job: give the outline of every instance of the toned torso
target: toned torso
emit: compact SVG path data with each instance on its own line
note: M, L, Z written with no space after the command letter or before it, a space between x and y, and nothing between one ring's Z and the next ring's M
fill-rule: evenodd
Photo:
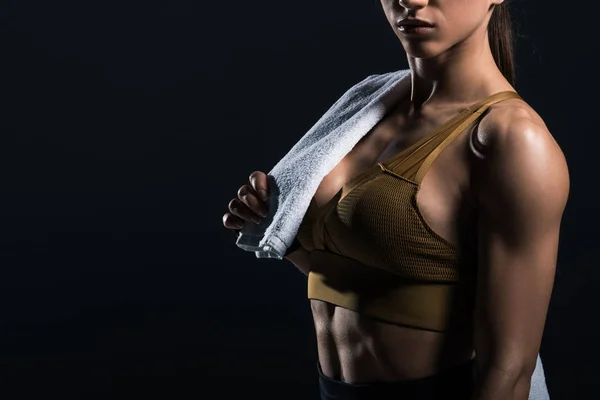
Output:
M416 379L436 374L443 369L463 363L474 357L471 325L443 333L407 327L381 322L355 312L317 300L310 300L317 338L318 356L324 375L350 383L378 380L390 381ZM465 236L475 228L475 203L469 187L469 172L475 155L471 149L477 142L477 131L480 124L475 124L462 133L445 148L435 160L422 180L417 203L424 218L433 230L451 243L459 245ZM363 138L321 182L314 196L318 207L325 205L345 184L366 170L398 153L431 132L470 104L448 106L437 108L423 108L417 116L408 114L408 100L403 100ZM491 106L485 118L506 115L503 111L515 107L528 109L535 114L522 100L509 99ZM299 253L289 259L302 270L309 270L308 258ZM499 87L493 93L513 88Z

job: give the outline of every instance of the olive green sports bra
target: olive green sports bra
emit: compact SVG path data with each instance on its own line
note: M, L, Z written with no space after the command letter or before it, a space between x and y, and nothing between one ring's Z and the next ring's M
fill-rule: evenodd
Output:
M464 110L440 126L433 132L384 162L379 163L351 180L325 205L319 209L313 198L297 233L297 239L304 248L310 252L311 268L308 278L308 298L325 301L387 322L441 332L448 330L451 324L469 323L472 319L476 270L476 237L473 231L472 239L458 247L438 235L426 222L420 212L416 200L422 179L435 159L454 138L477 121L490 105L506 99L521 98L515 91L505 91L494 94Z

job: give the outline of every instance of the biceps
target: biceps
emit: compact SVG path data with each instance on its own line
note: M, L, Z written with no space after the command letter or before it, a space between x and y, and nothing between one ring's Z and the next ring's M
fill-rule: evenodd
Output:
M558 228L542 230L530 229L522 226L515 230L491 228L483 219L480 227L479 266L477 287L476 322L475 340L478 351L494 365L510 368L516 366L533 363L534 367L542 336L554 280L558 242Z

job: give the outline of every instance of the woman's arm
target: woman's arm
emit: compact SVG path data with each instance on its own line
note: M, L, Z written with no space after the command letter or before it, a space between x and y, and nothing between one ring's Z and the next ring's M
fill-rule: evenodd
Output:
M565 157L549 131L526 109L501 109L483 118L474 141L480 149L472 177L472 190L478 204L478 250L479 254L474 336L478 375L476 392L471 400L528 400L531 378L539 351L554 280L558 249L560 224L569 193L569 175Z
M285 258L294 264L299 271L308 276L310 269L310 256L309 258L310 253L302 246L298 246L294 251L286 255Z

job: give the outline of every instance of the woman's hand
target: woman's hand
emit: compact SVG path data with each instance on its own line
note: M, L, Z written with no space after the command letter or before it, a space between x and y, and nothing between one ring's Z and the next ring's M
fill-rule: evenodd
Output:
M232 199L229 203L228 207L230 211L224 214L223 219L223 223L226 228L236 230L242 229L244 225L245 221L251 221L257 224L266 216L268 211L267 200L269 196L267 175L261 171L254 171L249 177L249 184L245 184L239 188L236 198Z
M228 207L230 211L224 214L223 219L223 223L226 228L231 229L238 235L240 229L242 229L246 221L252 221L258 224L267 215L268 209L268 205L267 201L269 195L267 175L261 171L254 171L249 178L249 184L242 185L238 190L237 197L231 200ZM302 272L308 276L310 262L307 251L302 247L297 238L294 238L294 242L288 249L284 257L292 262Z

